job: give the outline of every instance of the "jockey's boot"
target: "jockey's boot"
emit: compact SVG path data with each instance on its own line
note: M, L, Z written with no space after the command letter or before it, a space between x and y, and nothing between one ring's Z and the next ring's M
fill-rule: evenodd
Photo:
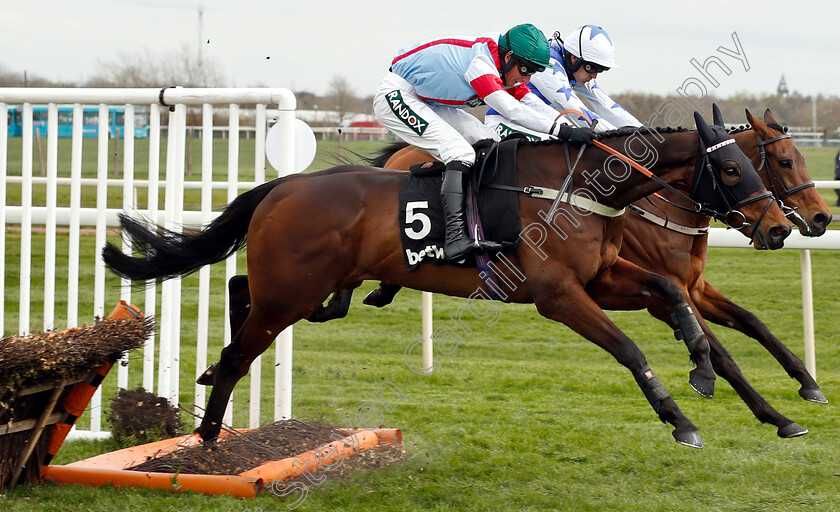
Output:
M490 251L500 251L503 247L495 242L483 240L477 241L472 239L467 235L463 209L464 196L463 185L463 175L469 173L469 166L461 162L454 161L447 164L443 177L443 183L441 189L441 196L445 220L445 238L444 255L448 261L456 261L463 258L473 251L485 252Z

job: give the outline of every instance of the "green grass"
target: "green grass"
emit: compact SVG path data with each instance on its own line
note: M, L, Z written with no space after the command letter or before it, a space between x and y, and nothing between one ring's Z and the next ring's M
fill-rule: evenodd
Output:
M408 461L377 471L357 472L309 489L305 510L414 511L834 511L840 508L840 429L837 426L840 319L835 315L840 300L834 251L813 251L818 379L830 404L811 404L798 398L798 386L757 342L724 327L713 327L750 382L779 411L812 431L800 439L778 439L774 428L759 423L726 383L719 379L714 400L701 399L686 383L691 366L683 343L676 341L669 329L642 312L609 312L611 317L639 346L683 412L698 426L706 445L701 451L674 443L669 426L660 423L630 375L606 353L564 327L540 317L532 305L502 305L499 322L490 327L475 317L466 322L472 331L430 377L414 374L404 364L404 350L420 333L420 292L401 291L394 304L380 311L360 304L374 283L366 283L355 293L349 317L321 325L301 323L295 326L293 415L356 425L355 412L384 382L394 383L406 397L404 401L390 395L393 412L383 412L382 424L403 429ZM742 249L711 249L705 275L721 291L758 315L780 339L803 358L798 251L756 252ZM278 497L268 493L249 501L156 491L35 484L8 492L2 502L8 511L283 511L298 496ZM181 401L188 406L194 372L189 341L196 335L194 306L186 302L183 308ZM65 463L113 449L112 442L69 442L59 452L57 463ZM217 294L213 301L210 358L218 356L224 299ZM465 299L435 296L435 325L451 324L450 317ZM263 422L270 422L271 362L263 360ZM246 422L247 376L236 391L235 424ZM806 155L814 179L831 179L810 151ZM10 289L18 277L7 273L7 326L12 322ZM115 371L106 379L104 404L115 393ZM15 261L13 238L7 238L7 261ZM109 286L109 306L116 299L116 287ZM138 371L132 369L130 385L137 385ZM221 269L214 269L214 279L221 285ZM185 297L195 278L185 280Z

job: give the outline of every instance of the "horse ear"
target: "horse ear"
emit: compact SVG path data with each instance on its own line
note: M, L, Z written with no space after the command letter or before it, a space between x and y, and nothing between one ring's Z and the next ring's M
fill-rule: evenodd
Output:
M768 107L765 111L764 115L764 119L765 123L770 124L772 123L779 124L773 115L770 109Z
M706 145L709 145L716 138L714 133L705 121L702 116L699 112L695 111L694 114L695 121L698 132L701 138Z
M759 119L752 115L748 109L745 109L746 117L747 121L754 129L762 125L761 121Z
M720 110L716 103L713 103L712 108L713 106L713 120L714 124L719 126L725 129L725 124Z

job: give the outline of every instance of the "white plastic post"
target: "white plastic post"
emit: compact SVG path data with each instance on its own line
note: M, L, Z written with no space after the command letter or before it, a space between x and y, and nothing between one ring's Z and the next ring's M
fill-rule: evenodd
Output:
M51 330L55 328L55 289L56 273L55 269L56 251L56 222L57 192L58 138L58 109L56 103L49 103L48 108L47 135L47 170L46 211L45 241L44 270L43 330Z
M109 107L103 103L99 105L98 123L97 168L96 219L96 238L95 248L96 254L100 255L106 240L107 175L108 167ZM105 312L105 266L101 258L97 257L95 262L94 279L94 315L100 318L104 318ZM90 404L91 417L90 430L94 432L101 432L102 394L102 387L98 386L94 394Z
M423 372L430 374L433 370L433 364L434 354L432 338L433 328L433 294L429 292L422 292L421 306L422 312L422 335L423 341L422 345L423 363Z
M274 417L275 421L292 418L292 376L293 354L293 325L281 332L275 342L275 398ZM280 127L280 138L282 142L283 153L278 172L282 175L294 172L295 158L295 97L289 93L282 98L278 98L279 108L277 122Z
M21 229L19 309L19 334L24 335L29 332L30 308L31 263L31 214L32 200L33 116L32 105L27 103L23 105L22 163L21 206Z
M201 215L202 226L208 224L211 219L212 198L213 144L213 106L205 103L202 107L202 160ZM205 266L199 270L199 297L197 319L196 378L200 377L206 369L207 364L209 329L210 275L210 266ZM194 403L199 406L203 407L206 399L205 386L195 384ZM194 420L196 428L201 424L201 418L197 416Z
M149 144L147 194L147 215L152 223L158 224L159 197L160 143L161 134L160 127L160 107L156 104L151 104L149 114ZM144 344L143 361L143 386L149 393L154 393L155 371L155 336L153 332ZM144 299L145 315L155 315L157 303L157 288L152 280L147 283Z
M0 131L0 198L1 204L6 205L6 183L8 146L8 116ZM0 333L4 333L5 325L4 318L5 314L5 262L0 268ZM0 254L5 255L6 212L4 208L0 208ZM4 113L8 112L8 106L5 102L0 102L0 112Z
M68 259L68 289L67 312L67 328L72 328L78 326L79 278L80 256L81 197L82 177L83 137L83 109L81 104L77 103L73 107L73 116L71 149L70 206Z
M800 253L802 292L805 362L806 368L816 381L815 345L813 300L812 277L810 250L804 248Z

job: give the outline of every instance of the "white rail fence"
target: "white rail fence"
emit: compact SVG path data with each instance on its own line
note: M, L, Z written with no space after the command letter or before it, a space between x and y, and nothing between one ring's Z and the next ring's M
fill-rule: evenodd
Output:
M31 295L33 284L33 239L44 236L43 329L65 328L56 324L56 317L66 318L66 327L78 326L80 297L89 291L79 289L79 274L85 271L83 258L95 260L93 310L80 313L85 319L106 314L106 270L99 255L106 240L106 228L117 226L117 213L138 210L155 222L178 232L182 226L207 223L219 213L212 211L212 189L225 188L228 203L244 189L265 181L266 108L275 108L282 146L281 174L292 172L295 164L295 97L289 90L280 88L250 89L68 89L0 88L0 111L5 112L10 104L23 104L23 135L10 140L5 127L0 132L0 197L5 205L0 211L0 254L6 254L7 228L20 225L20 268L18 332L25 335L30 330L32 305L39 299ZM143 387L178 404L181 368L181 278L160 284L160 305L156 304L159 288L152 283L139 300L125 281L120 288L120 299L132 302L151 315L157 310L159 339L149 338L143 349L142 368L124 359L117 367L117 387L127 387L129 371L141 371ZM109 105L125 105L122 180L108 180L109 141L107 128L99 131L96 147L96 178L83 178L83 105L99 105L100 126L108 126ZM290 327L277 338L275 358L274 392L274 420L291 417L291 376L292 332ZM199 270L196 357L196 377L206 368L211 284L209 267ZM185 181L186 127L188 105L201 107L201 181ZM253 180L240 182L240 105L253 105L256 110ZM32 104L48 104L46 178L33 178L34 144L32 110ZM213 131L214 107L228 112L227 175L223 181L213 181ZM67 312L56 316L56 252L57 226L69 226L66 298ZM74 110L69 175L59 176L57 104L72 104ZM149 118L148 158L135 158L134 106L148 106ZM249 427L259 426L261 383L260 361L255 361L250 374ZM90 435L97 438L102 429L101 387L91 401ZM80 228L95 227L94 254L80 254ZM0 264L0 332L4 332L7 312L5 283L6 267ZM200 209L184 210L184 191L189 188L200 188ZM148 161L148 177L142 180L135 179L135 160ZM108 204L108 188L122 188L122 205ZM46 200L39 205L33 205L33 189L46 186ZM225 264L225 282L236 273L236 259L233 255ZM205 388L196 384L193 395L195 405L205 404ZM9 162L9 149L13 139L21 150L20 161ZM69 187L69 205L58 206L57 191ZM21 194L19 204L9 204L10 185ZM225 346L230 342L228 319L225 313ZM139 205L137 197L142 190L148 201ZM231 425L233 402L224 419ZM95 187L95 206L91 206L90 190ZM43 226L43 233L33 233L33 226ZM157 191L164 189L163 205ZM226 312L229 298L223 290ZM161 126L162 118L167 119L168 126ZM131 250L123 241L124 252Z

